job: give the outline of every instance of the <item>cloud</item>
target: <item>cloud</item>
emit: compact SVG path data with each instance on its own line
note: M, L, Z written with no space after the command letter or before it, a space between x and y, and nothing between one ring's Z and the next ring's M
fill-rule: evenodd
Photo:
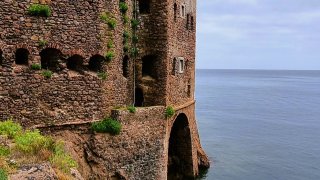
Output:
M285 59L300 62L295 64L301 64L301 61L311 62L303 68L307 69L315 67L320 67L320 61L318 65L309 65L316 61L320 55L318 48L320 45L320 8L320 1L311 0L307 2L304 0L270 0L266 1L258 0L211 0L207 1L200 1L198 4L199 9L197 18L198 48L197 56L204 59L208 62L215 58L221 60L221 68L224 62L232 59L236 62L246 61L259 65L258 59L262 59L267 60L276 65ZM200 60L198 66L207 67L207 65L202 65ZM228 62L222 68L228 68ZM280 65L285 68L285 63Z
M224 3L231 4L239 4L252 5L256 5L258 4L258 0L211 0L207 3L214 4L222 4L220 3L226 4Z

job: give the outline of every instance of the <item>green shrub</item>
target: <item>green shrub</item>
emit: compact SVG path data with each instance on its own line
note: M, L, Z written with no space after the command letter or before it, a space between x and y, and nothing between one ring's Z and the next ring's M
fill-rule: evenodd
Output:
M124 31L123 36L124 39L127 40L130 38L130 33L128 31Z
M42 73L42 74L45 78L49 78L48 79L52 77L53 73L52 71L48 70L44 70Z
M132 28L136 29L138 27L139 23L140 22L136 19L132 19L131 22L131 24Z
M107 23L108 25L111 29L115 29L116 25L116 23L117 23L115 19L111 18L112 19L109 19Z
M70 173L70 168L74 168L78 167L78 165L76 161L69 155L65 152L64 145L65 144L61 141L59 141L54 144L53 154L50 158L50 162L52 163L54 167L56 167L61 170L65 173Z
M107 46L109 49L114 47L113 42L112 40L109 40L107 44Z
M9 118L9 120L2 122L0 122L0 133L1 135L5 135L9 137L9 138L13 138L18 134L22 132L22 127L18 123L14 123L11 118L10 120Z
M25 132L17 135L14 137L16 145L15 147L20 151L26 154L36 154L41 151L39 150L46 149L52 149L53 147L54 142L52 138L44 136L40 134L39 130L36 130L30 131L29 130Z
M111 61L114 57L114 52L110 51L106 53L105 56L105 57L107 61Z
M39 47L43 47L47 45L47 41L42 39L41 40L40 39L38 43Z
M33 16L38 16L49 17L51 15L51 11L49 6L47 5L36 4L32 4L28 9L28 13Z
M100 16L100 19L104 21L104 22L108 24L108 25L111 29L115 29L116 25L116 23L117 23L115 19L111 17L110 16L109 14L104 12L104 14L103 12Z
M175 111L173 107L172 106L168 106L165 111L165 116L168 118L172 117L175 113Z
M125 44L123 48L123 51L127 53L128 52L130 48L128 44Z
M124 24L127 24L129 21L129 17L125 15L124 14L123 19Z
M130 113L135 113L136 111L136 107L132 106L128 106L127 109Z
M119 8L121 13L124 14L126 13L128 9L128 5L124 2L120 2L119 4Z
M98 71L97 76L103 80L106 80L107 78L107 73L105 72L99 72Z
M0 180L8 180L8 175L6 171L4 169L0 168Z
M40 70L41 69L41 65L39 64L32 64L31 67L32 70Z
M134 43L138 43L138 38L135 34L132 38L132 42Z
M9 155L10 153L10 149L7 147L0 145L0 156L5 157Z
M120 134L120 133L122 126L120 122L116 120L109 118L105 118L104 120L97 122L93 123L91 127L95 132L104 133L110 133L112 135L116 135Z
M134 47L134 48L131 49L131 56L135 57L135 55L136 57L139 53L138 49Z

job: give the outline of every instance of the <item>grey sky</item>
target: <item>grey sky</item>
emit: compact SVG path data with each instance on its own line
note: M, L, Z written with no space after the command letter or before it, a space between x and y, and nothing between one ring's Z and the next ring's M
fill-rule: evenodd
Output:
M197 68L228 69L320 69L320 0L198 0L197 29Z

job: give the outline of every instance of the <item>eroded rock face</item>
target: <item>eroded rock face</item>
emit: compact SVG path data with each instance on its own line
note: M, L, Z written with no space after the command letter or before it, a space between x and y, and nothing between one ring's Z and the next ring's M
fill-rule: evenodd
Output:
M9 179L16 180L58 180L58 176L57 175L49 163L45 163L43 164L24 165L23 166L19 168L19 169L16 173L9 176Z

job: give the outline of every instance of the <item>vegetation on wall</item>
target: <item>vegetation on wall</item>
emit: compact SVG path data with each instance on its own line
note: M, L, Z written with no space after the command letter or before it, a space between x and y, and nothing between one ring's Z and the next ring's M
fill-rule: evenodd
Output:
M15 123L10 119L0 123L0 135L4 138L6 143L0 145L0 179L7 179L8 175L8 172L14 172L16 168L22 165L27 164L34 164L46 162L50 162L56 172L62 172L63 177L70 177L70 169L78 166L76 162L72 158L65 150L64 145L62 141L55 141L51 136L45 136L41 135L40 131L36 129L34 130L23 130L21 124ZM6 160L9 159L16 163L11 163Z
M38 43L38 46L41 48L45 47L47 45L47 41L42 39L40 39Z
M121 123L118 121L114 119L110 118L106 118L101 121L97 122L96 122L91 125L91 129L96 132L101 133L110 133L112 135L119 135L121 131L122 127Z
M107 73L105 72L98 72L97 75L100 79L105 80L107 79Z
M139 20L135 19L133 19L132 18L131 23L132 28L136 29L137 28L139 24Z
M48 70L44 70L42 73L43 76L48 79L52 77L53 73L52 71Z
M28 9L28 14L34 16L38 16L47 17L51 16L51 10L49 6L48 5L36 4L32 4Z
M114 52L112 51L108 51L107 53L106 51L105 57L107 61L111 61L114 57Z
M104 22L108 24L108 25L111 29L115 29L117 23L116 19L112 17L109 13L104 12L100 15L100 19L104 21Z
M39 64L32 64L31 67L32 70L40 70L41 69L41 65Z
M168 106L165 111L165 116L168 118L172 117L175 113L175 111L173 107L172 106Z
M121 13L124 14L126 13L128 9L128 5L124 2L120 2L119 4L119 8Z
M128 106L127 109L130 113L135 113L136 111L136 107L132 106Z

